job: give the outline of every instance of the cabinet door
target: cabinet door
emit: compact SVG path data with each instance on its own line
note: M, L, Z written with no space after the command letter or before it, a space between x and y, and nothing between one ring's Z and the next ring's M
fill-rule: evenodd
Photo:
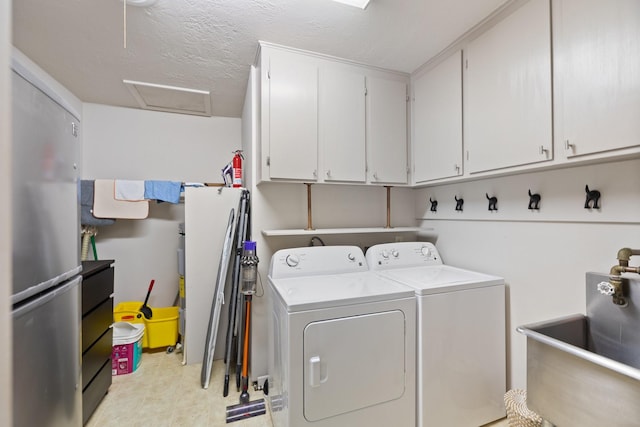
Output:
M367 79L367 93L369 114L368 119L367 145L368 159L368 178L370 183L378 183L403 184L407 183L407 91L405 82L372 77Z
M563 0L558 3L558 10L554 18L556 39L554 64L559 96L559 134L568 157L640 145L640 54L640 2L636 0Z
M304 55L274 50L269 52L269 155L270 175L271 179L287 179L315 181L317 177L318 93L318 69L316 60Z
M552 127L550 9L548 0L531 0L471 43L466 52L465 125L465 142L468 158L465 166L471 173L552 160Z
M417 79L414 83L413 125L414 129L413 148L414 170L414 181L417 183L460 175L462 171L462 68L461 51L459 51Z
M326 181L364 182L366 177L365 165L365 80L364 75L353 70L347 70L325 66L320 70L319 83L319 141L322 152L322 178Z

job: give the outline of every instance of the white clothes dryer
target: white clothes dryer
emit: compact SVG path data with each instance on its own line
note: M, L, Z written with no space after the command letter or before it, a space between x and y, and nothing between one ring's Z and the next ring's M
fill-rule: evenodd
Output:
M274 427L300 427L304 426L331 427L360 426L415 426L415 297L412 289L369 271L363 252L357 246L320 246L279 250L271 259L269 278L271 317L270 325L269 376L268 398Z
M399 242L372 246L367 252L366 257L370 269L387 278L409 286L415 290L417 305L417 426L422 427L466 427L483 425L505 416L504 395L506 391L505 290L503 278L444 265L434 244L422 242Z

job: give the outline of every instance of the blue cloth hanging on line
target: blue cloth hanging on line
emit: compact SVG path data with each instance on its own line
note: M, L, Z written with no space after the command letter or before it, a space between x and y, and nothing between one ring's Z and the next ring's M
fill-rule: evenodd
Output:
M154 200L163 201L176 204L179 203L182 184L181 182L171 181L145 180L144 185L144 198Z

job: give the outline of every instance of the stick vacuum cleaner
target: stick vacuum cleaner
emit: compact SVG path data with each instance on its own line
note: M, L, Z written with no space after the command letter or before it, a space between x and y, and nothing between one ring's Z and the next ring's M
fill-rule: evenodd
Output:
M249 401L248 384L249 380L248 373L248 361L250 336L251 304L252 297L256 290L258 257L256 255L256 243L253 241L245 241L244 246L243 254L241 258L241 291L244 296L244 300L245 312L243 352L242 356L243 360L242 366L241 389L239 404L226 407L226 422L228 423L255 416L266 414L266 408L264 399L258 399L253 401Z

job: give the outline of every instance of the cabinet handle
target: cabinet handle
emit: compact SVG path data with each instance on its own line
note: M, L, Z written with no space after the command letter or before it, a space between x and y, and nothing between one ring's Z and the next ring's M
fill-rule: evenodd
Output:
M540 155L545 155L547 154L549 150L547 149L542 145L540 147Z
M373 178L376 180L378 180L378 177L377 172L374 172L373 174Z
M327 170L326 175L328 178L331 177L331 171L329 170Z
M566 151L573 150L575 148L575 144L570 143L570 141L571 140L567 139L564 141L565 149Z
M458 175L459 173L460 175L460 166L458 164L454 164L454 169Z
M313 176L316 177L317 177L317 170L314 170L313 172Z

